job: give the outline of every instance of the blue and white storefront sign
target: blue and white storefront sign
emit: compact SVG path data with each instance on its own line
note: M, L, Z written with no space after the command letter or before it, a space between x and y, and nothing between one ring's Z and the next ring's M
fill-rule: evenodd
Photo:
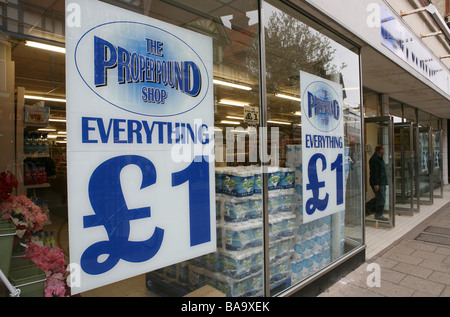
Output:
M87 0L68 1L66 3L68 23L66 27L68 178L70 262L78 268L79 278L72 286L72 293L78 293L216 251L215 204L213 142L214 117L212 76L213 72L212 39L185 29L97 1Z
M383 45L441 89L441 90L450 95L450 72L442 63L423 46L420 42L384 5L380 5L381 31L381 44Z
M344 210L345 202L344 179L344 138L342 86L341 85L301 71L300 73L302 128L303 201L303 224L329 215Z

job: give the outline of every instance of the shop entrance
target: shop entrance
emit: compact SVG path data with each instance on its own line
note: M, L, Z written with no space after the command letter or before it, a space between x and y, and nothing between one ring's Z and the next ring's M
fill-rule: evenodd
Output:
M434 182L433 191L433 197L439 198L443 198L443 168L441 152L442 146L442 130L432 130L432 137L433 171L433 184Z
M419 185L418 183L419 200L420 204L428 205L433 203L433 167L432 160L433 154L431 150L433 130L429 127L417 127L418 141L418 145L417 152L419 163L418 177Z
M366 165L365 174L366 184L365 188L366 192L366 209L365 222L369 225L389 227L393 227L395 224L394 204L395 202L393 172L394 168L393 151L393 135L394 131L393 118L389 116L379 117L365 118L365 142L366 146L365 151L365 159ZM375 148L379 144L384 145L385 151L383 158L385 165L388 183L386 187L386 194L383 215L388 220L379 220L375 219L375 211L369 214L367 206L371 204L371 200L375 198L374 192L369 183L370 171L369 161L373 154L374 154Z
M412 215L414 211L419 209L414 207L414 185L415 176L414 163L415 161L413 123L394 123L394 170L395 192L395 212L398 214Z

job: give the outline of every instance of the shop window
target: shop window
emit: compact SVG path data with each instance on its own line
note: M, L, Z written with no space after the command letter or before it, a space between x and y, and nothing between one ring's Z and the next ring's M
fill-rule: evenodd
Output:
M293 190L269 190L269 202L279 203L283 207L278 211L271 211L269 203L269 218L285 217L292 229L292 234L281 241L274 241L270 246L274 249L290 249L288 256L277 257L277 252L271 253L270 266L271 296L281 292L313 275L341 257L348 251L362 243L361 210L361 130L358 64L359 57L355 48L350 49L346 46L318 31L321 27L290 8L282 5L277 1L266 1L264 5L264 21L267 82L266 88L267 100L268 126L279 128L280 143L278 148L272 145L271 151L279 151L278 169L295 172L295 185ZM345 149L345 204L340 212L309 222L304 222L305 210L302 199L304 174L309 172L302 162L302 155L307 145L302 143L302 122L307 119L308 114L301 111L301 105L309 101L301 99L302 84L300 78L300 70L340 85L343 98L344 126L345 136L342 145ZM288 283L282 283L284 277L289 277ZM292 208L288 209L286 204L291 204Z
M366 88L364 88L363 92L364 116L367 117L376 117L381 116L381 98L379 94Z
M146 274L146 287L153 295L182 296L198 290L219 292L226 296L275 296L297 285L363 244L362 211L362 173L360 75L358 49L291 8L276 1L261 2L264 6L264 21L259 21L259 1L183 0L129 1L109 0L105 2L211 37L213 42L214 124L216 147L216 200L217 252L170 266ZM20 27L15 36L11 36L12 60L16 63L15 80L18 93L15 103L24 114L28 105L42 106L46 120L34 124L17 117L18 124L16 130L18 154L13 165L21 182L19 191L44 201L54 219L67 219L66 157L65 70L64 54L25 46ZM343 193L345 203L340 211L312 222L303 223L302 184L302 126L300 70L340 85L343 102L343 119L344 123L342 169L344 176ZM54 19L55 30L48 30L50 24L42 22L32 35L46 43L61 44L64 40L60 24L65 8L56 5L43 10L45 19ZM31 170L39 167L45 170L45 179L30 180ZM264 24L265 46L260 48L260 23ZM247 187L247 195L236 195L235 186ZM376 96L367 96L373 102L373 113L379 112ZM266 68L260 71L261 51L264 55ZM33 7L30 1L22 1L26 8ZM261 164L265 153L271 161ZM262 73L267 86L260 87ZM263 184L263 172L267 172L267 183ZM260 120L264 112L267 116L267 122ZM32 97L51 97L43 101ZM261 133L267 133L267 139L262 139ZM65 237L60 240L64 245L67 241ZM266 228L269 236L263 237Z

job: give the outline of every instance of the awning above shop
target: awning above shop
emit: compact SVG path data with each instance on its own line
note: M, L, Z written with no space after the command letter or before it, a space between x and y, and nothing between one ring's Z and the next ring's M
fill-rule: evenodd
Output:
M369 46L364 46L361 51L362 67L362 82L363 86L379 93L388 94L390 98L425 111L441 118L450 119L450 102L449 98L438 92L438 88L434 88L423 82L428 79L421 80L376 50Z

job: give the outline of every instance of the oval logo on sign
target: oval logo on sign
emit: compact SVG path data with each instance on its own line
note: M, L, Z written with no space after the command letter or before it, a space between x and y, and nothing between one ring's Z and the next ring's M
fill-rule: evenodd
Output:
M103 100L120 109L142 115L158 117L174 116L188 112L196 108L204 99L208 92L210 81L208 70L200 56L192 47L179 37L163 29L147 24L129 21L107 23L94 27L84 34L77 44L75 51L75 63L79 74L87 86Z
M339 125L343 116L342 107L339 96L333 87L324 82L317 81L311 83L306 89L304 94L307 98L306 102L302 102L303 113L306 114L306 117L315 128L323 132L330 132L336 129Z

